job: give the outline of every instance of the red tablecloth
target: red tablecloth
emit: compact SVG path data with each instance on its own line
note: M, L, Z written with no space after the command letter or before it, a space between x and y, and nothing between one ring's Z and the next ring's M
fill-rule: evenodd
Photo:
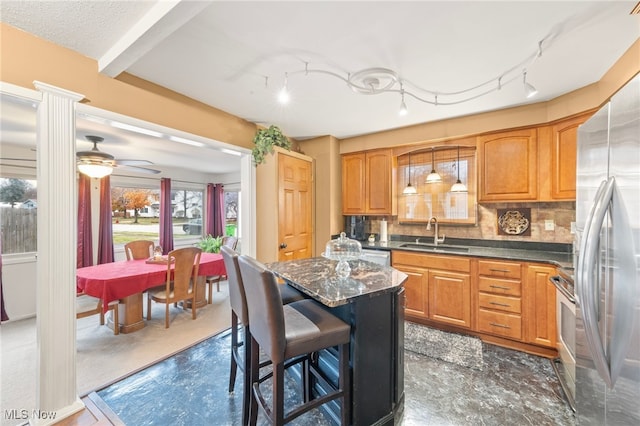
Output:
M162 284L166 279L166 265L160 264L148 264L143 260L133 260L131 261L122 261L91 266L77 269L77 289L85 293L103 300L105 311L110 301L124 298L137 293L142 293L147 289ZM222 254L202 253L198 272L200 276L221 275L226 274Z

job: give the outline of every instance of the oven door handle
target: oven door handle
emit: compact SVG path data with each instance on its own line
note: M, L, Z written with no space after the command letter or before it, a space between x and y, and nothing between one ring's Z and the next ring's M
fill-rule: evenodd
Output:
M556 275L555 276L551 276L549 279L550 282L553 283L557 290L566 298L572 303L575 304L575 298L562 284L563 279L560 276Z
M599 254L600 242L600 232L607 213L615 184L615 180L612 176L607 181L603 181L598 190L591 210L586 222L585 231L581 243L581 255L578 261L576 289L584 324L586 340L597 371L606 384L611 388L613 384L608 360L605 353L604 346L598 325L597 310L599 295L599 278L593 276L600 271L595 270Z

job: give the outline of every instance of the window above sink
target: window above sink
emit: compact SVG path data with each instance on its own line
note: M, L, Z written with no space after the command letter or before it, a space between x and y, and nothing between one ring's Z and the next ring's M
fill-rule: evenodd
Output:
M402 154L397 157L397 202L398 222L403 223L426 223L433 216L438 218L439 223L450 224L467 224L472 225L477 223L477 167L475 146L459 146L459 158L458 154L458 145L448 144L443 146L423 147ZM452 187L459 178L467 188L467 192L451 192ZM427 183L427 178L434 169L441 176L442 181L433 183ZM406 194L402 192L409 185L415 189L416 194Z

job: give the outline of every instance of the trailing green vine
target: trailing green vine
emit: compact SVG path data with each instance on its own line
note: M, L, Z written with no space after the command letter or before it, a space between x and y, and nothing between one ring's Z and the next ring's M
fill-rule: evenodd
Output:
M264 162L266 154L273 154L274 150L273 147L276 146L283 148L287 150L291 150L291 143L289 140L281 131L277 126L272 125L267 129L259 129L256 134L253 140L254 145L255 145L252 151L255 166L256 166Z

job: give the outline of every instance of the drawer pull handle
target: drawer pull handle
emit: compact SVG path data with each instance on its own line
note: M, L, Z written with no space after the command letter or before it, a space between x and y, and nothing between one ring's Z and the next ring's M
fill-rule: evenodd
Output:
M491 288L495 288L499 289L508 290L510 289L510 287L494 285L490 285Z
M490 304L504 307L511 307L509 306L511 305L507 304L496 302L491 301L490 303L489 301Z
M507 273L511 271L507 269L499 269L493 268L489 268L490 271L494 272L498 272Z
M507 325L494 323L490 323L491 327L492 326L503 328L509 329L512 328Z

